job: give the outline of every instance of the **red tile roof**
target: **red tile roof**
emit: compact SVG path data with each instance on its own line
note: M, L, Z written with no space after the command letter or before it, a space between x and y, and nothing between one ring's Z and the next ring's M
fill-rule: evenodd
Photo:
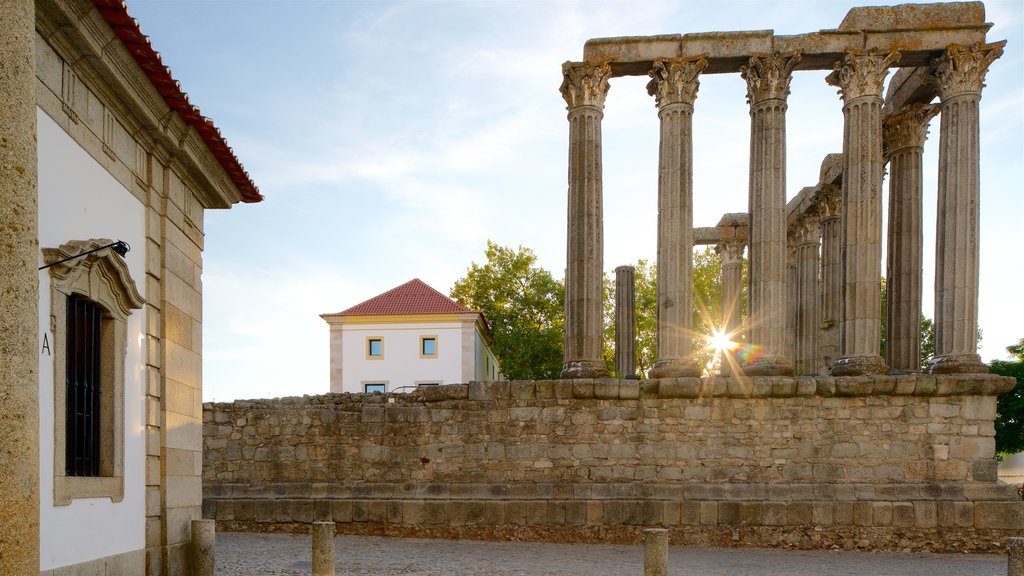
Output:
M435 314L474 313L474 311L460 305L448 297L434 289L417 278L336 314L328 314L332 316L398 315L419 314Z
M130 16L123 0L91 0L130 54L131 54L170 108L176 111L186 124L192 126L198 133L212 154L223 168L241 194L243 202L252 203L261 201L263 197L211 119L204 117L196 106L191 104L186 93L182 92L180 84L172 76L170 69L163 64L159 53L152 48L149 38L142 33L137 21Z

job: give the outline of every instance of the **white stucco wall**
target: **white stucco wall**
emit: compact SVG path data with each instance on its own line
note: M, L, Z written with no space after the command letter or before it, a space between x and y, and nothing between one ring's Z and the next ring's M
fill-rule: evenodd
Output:
M411 386L425 381L449 384L461 382L461 324L457 322L439 323L391 324L344 324L341 338L343 381L343 392L363 392L363 383L369 381L379 382L387 381L387 392L403 386ZM437 358L420 358L420 340L420 336L437 336ZM380 337L383 341L383 359L369 360L366 356L367 337Z
M128 319L124 393L124 499L114 504L108 499L77 499L67 506L53 506L54 430L54 357L41 349L39 361L40 387L40 569L45 570L144 548L145 520L144 485L145 446L143 433L144 371L143 342L145 310L135 310ZM137 288L143 294L145 279L145 213L142 204L75 143L48 115L38 109L39 247L56 247L68 241L107 238L126 241L133 247L125 259ZM45 270L39 272L40 292L40 346L45 336L52 350L54 341L50 326L50 276Z

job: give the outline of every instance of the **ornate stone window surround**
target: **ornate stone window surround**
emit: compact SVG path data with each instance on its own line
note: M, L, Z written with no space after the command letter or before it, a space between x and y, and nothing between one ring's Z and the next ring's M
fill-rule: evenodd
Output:
M77 498L109 498L113 502L120 502L124 496L124 376L127 347L126 336L127 320L133 310L141 309L145 302L139 293L124 260L108 248L82 257L50 266L51 328L54 338L54 505L67 505ZM100 443L100 476L66 476L66 411L67 345L66 322L67 300L70 294L81 294L104 308L101 351L103 358ZM105 238L82 241L71 241L56 248L43 248L44 261L49 264L112 243Z

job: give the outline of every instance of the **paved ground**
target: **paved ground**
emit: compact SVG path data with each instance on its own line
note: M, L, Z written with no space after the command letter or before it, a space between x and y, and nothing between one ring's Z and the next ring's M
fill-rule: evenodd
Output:
M642 547L638 545L578 545L407 539L355 536L338 536L335 541L337 575L420 576L618 576L642 574ZM671 547L668 573L673 576L861 576L1005 576L1008 562L1003 555L970 555L773 550L752 548L721 549ZM216 576L249 576L310 575L311 540L309 536L274 534L218 533L216 539Z

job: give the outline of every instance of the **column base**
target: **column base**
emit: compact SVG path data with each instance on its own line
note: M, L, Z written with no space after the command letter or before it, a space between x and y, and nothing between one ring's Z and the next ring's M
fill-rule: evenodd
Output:
M880 355L874 354L866 354L868 355L846 356L838 358L833 364L830 371L832 376L853 376L875 374L886 374L888 370L884 360Z
M602 361L594 360L574 360L565 362L560 377L564 379L579 378L602 378L610 376L610 372Z
M743 365L742 368L743 373L748 376L792 376L794 373L794 368L791 362L787 358L780 356L762 356L752 363Z
M954 354L935 357L930 363L928 368L928 372L934 374L956 374L979 373L989 373L989 368L986 364L982 363L979 355L975 354Z
M648 378L669 378L692 377L701 377L701 371L695 362L676 359L670 360L657 360L648 373Z

